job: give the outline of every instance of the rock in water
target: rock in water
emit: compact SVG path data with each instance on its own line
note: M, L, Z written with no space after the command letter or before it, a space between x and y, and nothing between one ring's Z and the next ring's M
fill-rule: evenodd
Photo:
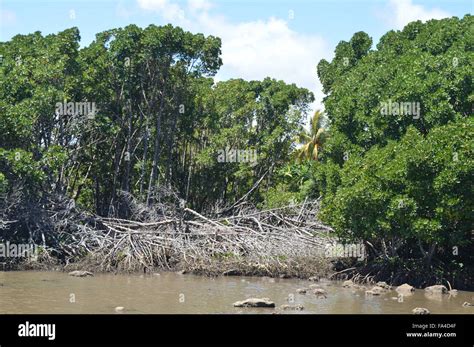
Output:
M474 306L474 304L467 302L465 302L461 305L464 307L469 307Z
M241 275L241 272L239 270L235 269L231 269L226 271L225 271L221 274L224 276L237 276Z
M308 289L306 288L300 288L295 291L299 294L306 294Z
M366 291L366 294L373 295L380 295L386 292L387 291L383 288L379 286L375 286L370 290Z
M434 294L445 294L448 292L447 288L443 285L434 285L432 286L426 287L425 290L427 293Z
M347 288L349 288L353 286L355 284L351 281L353 280L346 280L345 282L344 280L342 287Z
M124 307L119 306L115 308L115 312L120 313L122 313L124 311Z
M93 276L93 273L86 271L77 270L75 271L69 272L68 275L76 277L82 277Z
M313 277L309 277L308 280L311 281L315 282L319 282L319 277L315 276L311 276Z
M396 291L403 294L411 293L415 291L415 288L412 286L406 283L401 285L396 288Z
M412 310L413 314L421 315L430 314L430 311L428 309L424 308L416 307L418 308L416 308Z
M314 288L313 290L313 294L320 295L324 295L324 297L327 293L324 289L320 288Z
M275 307L275 303L271 301L267 298L250 298L242 301L238 301L233 304L234 307L268 307L273 308Z
M383 281L380 281L376 283L376 286L380 287L386 290L391 290L391 286L387 284L387 283Z

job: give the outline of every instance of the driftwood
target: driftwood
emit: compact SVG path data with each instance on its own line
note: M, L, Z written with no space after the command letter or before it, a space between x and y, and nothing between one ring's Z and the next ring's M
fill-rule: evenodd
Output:
M325 246L334 240L330 229L317 220L319 201L306 201L302 204L264 210L259 210L248 204L241 204L233 208L228 215L206 216L186 206L185 202L170 193L151 207L136 201L132 196L123 193L120 208L127 210L131 218L119 218L113 215L99 216L79 210L72 201L67 199L49 204L46 221L50 224L41 226L31 232L34 240L39 230L48 230L47 239L52 241L41 244L46 253L57 257L72 271L74 267L96 271L145 271L157 268L175 270L180 269L211 274L221 273L230 269L245 274L308 276L314 275L329 268L329 262L324 256Z
M72 258L85 249L91 258L95 259L95 266L104 271L163 268L167 269L184 268L191 271L200 270L206 272L206 268L218 263L240 267L244 264L250 272L255 271L270 274L292 266L301 266L307 262L324 262L324 251L327 244L332 242L331 229L317 222L318 200L303 204L262 211L252 210L234 210L232 215L215 219L203 215L187 207L153 221L139 221L108 217L94 216L94 228L84 225L81 230L70 235L73 242L68 245L68 252ZM226 270L217 267L217 272ZM310 266L307 271L314 271Z

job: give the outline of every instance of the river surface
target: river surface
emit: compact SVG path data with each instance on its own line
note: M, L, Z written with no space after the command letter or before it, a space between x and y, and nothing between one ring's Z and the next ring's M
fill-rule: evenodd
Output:
M21 271L19 272L0 272L0 314L55 313L116 313L115 309L119 306L124 308L123 313L137 314L146 313L178 314L215 313L274 313L303 314L307 313L328 314L365 313L369 314L386 313L410 313L414 307L426 307L433 313L465 313L474 314L474 307L461 307L464 302L474 303L474 292L459 291L456 296L448 295L430 296L418 288L412 296L405 296L402 303L397 300L397 293L393 290L379 296L366 296L365 291L342 288L341 282L329 281L316 283L328 293L326 298L318 297L310 291L305 295L296 293L296 289L307 287L314 282L295 279L279 279L252 277L223 277L213 278L164 272L158 275L129 275L97 274L93 277L82 278L72 277L63 272L47 272ZM235 308L232 303L251 297L268 298L276 303L277 308ZM303 305L304 311L282 311L279 307L284 304Z

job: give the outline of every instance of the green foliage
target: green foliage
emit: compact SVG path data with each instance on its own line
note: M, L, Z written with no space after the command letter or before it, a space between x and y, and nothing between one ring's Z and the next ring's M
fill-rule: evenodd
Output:
M384 147L373 146L363 157L355 156L349 159L341 171L341 183L337 191L327 191L322 216L324 220L332 225L340 236L349 239L361 239L375 243L382 239L389 240L398 239L403 245L411 247L419 241L424 245L435 243L445 248L469 244L471 228L473 224L474 194L472 190L474 175L474 148L471 140L474 133L474 123L472 119L456 121L432 130L426 138L412 126L400 141L391 141Z
M385 145L390 140L399 140L411 125L426 135L431 129L468 116L472 111L473 92L472 81L474 66L474 52L470 33L474 24L473 16L467 15L462 19L454 18L428 21L425 25L418 21L410 23L401 31L391 31L383 36L377 46L377 50L367 51L370 41L365 34L359 33L355 34L349 43L343 41L337 46L335 57L331 63L323 60L318 65L318 73L326 93L325 110L329 118L332 138L327 145L330 149L330 155L335 162L341 163L341 154L347 151L365 151L375 145ZM419 102L422 111L418 120L409 115L381 115L381 104L388 102ZM349 64L344 65L343 58L349 58Z
M8 183L6 178L4 174L0 172L0 194L4 194L7 190L8 187Z
M215 84L211 78L222 66L220 38L187 32L178 27L151 25L143 29L135 25L100 32L89 46L79 49L79 33L76 27L54 35L42 36L40 32L29 35L18 35L8 42L0 43L0 52L5 58L0 69L0 166L2 191L10 193L28 186L34 196L46 198L54 192L69 196L81 207L102 215L113 214L127 218L129 211L122 209L118 200L120 191L130 193L141 201L153 204L155 191L161 186L171 187L194 208L202 210L232 203L247 193L261 176L267 173L266 179L252 197L258 202L262 200L261 192L273 184L273 168L287 162L293 149L293 141L310 104L314 99L312 93L302 88L269 78L259 81L231 80ZM256 161L217 162L218 152L227 148L257 153ZM96 106L95 114L59 112L56 104L90 102Z
M248 82L238 79L219 83L213 88L206 91L206 103L207 111L201 120L206 131L197 135L196 143L200 144L201 149L196 153L199 170L195 179L195 184L191 189L196 191L195 195L214 201L219 199L230 201L237 199L249 191L258 179L273 167L277 167L288 161L292 151L293 139L299 130L302 119L307 111L307 106L313 99L313 95L305 89L274 80L252 81ZM257 156L250 161L232 162L218 162L218 152L227 149L250 151ZM268 178L260 191L265 191L267 186L278 180L277 176ZM260 200L258 192L253 199ZM213 182L209 181L209 177L214 177Z
M374 50L369 50L372 42L364 33L356 33L349 43L342 41L336 48L334 59L330 62L323 60L318 64L318 73L326 95L324 102L329 124L330 137L326 140L322 161L314 171L311 186L315 194L323 194L321 218L335 229L341 239L349 241L367 241L370 246L374 268L384 267L391 276L408 276L407 272L418 278L430 276L438 280L447 274L472 278L472 270L462 264L474 264L472 234L474 199L472 188L474 171L472 138L474 134L472 111L473 94L474 48L472 37L473 17L467 14L463 19L454 18L409 23L402 31L390 31L382 37ZM421 109L420 116L393 113L382 114L381 109L388 102L419 102ZM460 249L455 257L452 249Z
M39 32L28 35L17 35L11 41L0 44L0 53L5 57L0 69L0 171L5 178L4 185L5 192L12 192L23 187L27 193L37 197L42 194L44 182L53 171L57 173L60 165L66 161L66 151L63 145L72 138L66 135L66 123L59 124L55 114L55 104L65 98L72 97L77 93L79 65L77 61L79 34L77 28L72 28L55 35L42 36ZM59 140L57 144L53 142Z
M286 184L280 183L274 187L270 187L266 193L265 191L264 198L264 204L261 205L261 207L267 209L283 207L289 205L296 204L300 195L298 192L289 191L289 187Z
M0 171L2 171L4 191L8 182L10 187L17 183L22 183L29 192L34 192L38 190L45 177L44 173L39 163L33 159L33 154L21 149L7 150L0 148Z
M314 173L318 170L318 163L311 161L301 163L297 162L291 162L279 168L275 174L275 181L278 182L277 185L270 187L263 193L264 201L260 206L263 208L273 208L286 206L292 204L301 203L306 199L315 199L319 197L319 192L314 188L315 184L314 178L318 176Z
M300 162L304 160L318 160L320 157L320 152L326 139L326 134L325 130L322 125L324 115L320 110L316 110L310 122L310 130L303 129L300 133L297 140L301 146L295 152L297 160Z

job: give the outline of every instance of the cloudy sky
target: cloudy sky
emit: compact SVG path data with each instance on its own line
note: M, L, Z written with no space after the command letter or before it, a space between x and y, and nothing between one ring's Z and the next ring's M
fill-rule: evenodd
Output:
M81 46L89 45L96 33L109 29L134 24L144 27L150 24L160 25L169 23L180 26L190 31L216 35L222 38L222 56L224 64L215 79L222 80L230 78L262 79L268 76L311 89L316 97L315 107L321 107L322 92L316 73L316 65L321 58L331 59L335 47L340 40L349 40L354 32L365 31L374 39L374 44L388 30L401 28L410 21L455 16L461 17L472 12L474 2L470 0L330 0L84 0L80 1L40 0L0 0L0 41L8 40L16 34L25 34L40 30L44 34L54 33L76 25L81 31Z

